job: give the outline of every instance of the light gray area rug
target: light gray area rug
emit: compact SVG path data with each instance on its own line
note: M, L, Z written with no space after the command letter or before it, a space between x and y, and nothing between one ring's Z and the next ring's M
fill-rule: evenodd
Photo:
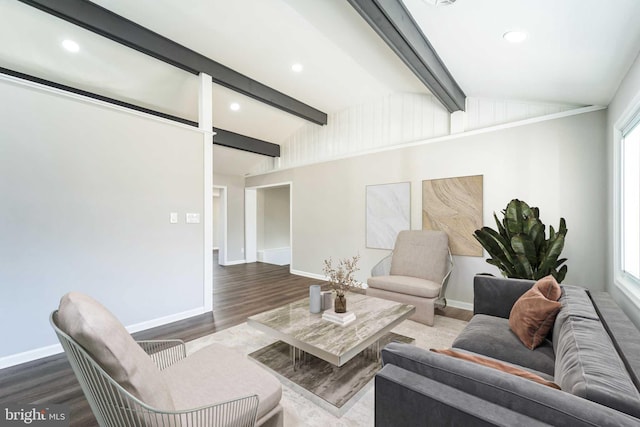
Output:
M342 417L338 417L325 410L285 384L283 388L283 395L281 403L285 413L285 426L353 426L374 426L374 388L370 386L366 390ZM422 348L448 348L468 322L436 315L434 326L431 327L407 320L396 327L392 332L415 338L415 345ZM244 323L226 330L191 341L187 343L187 352L191 353L211 343L218 343L237 350L246 355L276 342L276 340Z
M381 361L375 355L379 353L377 348L370 348L357 355L339 368L310 354L303 356L303 362L293 366L289 345L281 341L277 342L249 354L250 357L278 376L281 382L306 396L311 400L335 415L341 416L345 414L371 384L372 379L381 367ZM379 340L380 348L393 341L398 342L413 343L414 339L390 332Z

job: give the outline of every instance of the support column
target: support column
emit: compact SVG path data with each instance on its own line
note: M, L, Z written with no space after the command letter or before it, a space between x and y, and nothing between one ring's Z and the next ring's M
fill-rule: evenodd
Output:
M466 129L466 112L462 111L457 111L450 114L450 134L463 133Z
M212 94L212 77L204 73L200 73L199 78L199 128L202 132L203 138L203 146L204 162L203 166L204 174L203 192L204 202L203 222L204 244L204 264L203 303L205 311L212 311L213 307L213 258L212 254L213 246L213 202L212 198L213 174L213 141Z

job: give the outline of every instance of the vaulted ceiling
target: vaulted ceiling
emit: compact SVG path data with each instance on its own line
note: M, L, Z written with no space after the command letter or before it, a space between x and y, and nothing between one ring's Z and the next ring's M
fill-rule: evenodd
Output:
M270 87L329 114L400 92L429 93L425 87L346 0L135 0L93 0L97 4ZM434 6L430 0L402 0L466 96L513 99L583 105L607 105L640 49L640 27L633 24L640 16L640 3L636 0L535 0L458 0L450 6ZM124 101L196 122L198 77L15 0L0 0L0 66ZM214 85L213 126L279 144L309 122L218 85ZM261 156L216 146L214 169L217 173L242 174ZM501 35L509 29L524 29L529 37L519 45L508 44ZM75 55L59 47L65 38L76 41L81 48ZM295 62L304 66L300 73L290 69ZM238 103L238 111L230 110L231 103Z

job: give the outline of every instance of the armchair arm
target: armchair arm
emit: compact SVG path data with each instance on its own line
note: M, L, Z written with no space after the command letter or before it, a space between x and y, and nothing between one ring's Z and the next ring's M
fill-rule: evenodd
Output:
M392 252L380 261L372 268L371 272L371 276L385 276L389 275L391 267L393 252Z
M498 277L481 275L474 276L474 314L484 314L504 318L509 318L510 312L514 304L520 296L530 289L535 282L531 280L502 278Z
M442 281L442 284L440 290L439 295L435 303L436 308L444 309L448 305L445 297L447 285L453 270L454 264L452 254L450 248L447 248L448 264L449 264L448 269Z
M185 343L181 340L173 339L171 340L144 340L136 341L151 358L161 371L162 370L168 367L186 357L186 348Z

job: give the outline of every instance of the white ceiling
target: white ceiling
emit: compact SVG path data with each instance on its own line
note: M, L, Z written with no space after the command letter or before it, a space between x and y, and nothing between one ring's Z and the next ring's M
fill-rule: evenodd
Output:
M608 105L621 81L640 50L640 0L459 0L451 6L434 7L423 0L402 0L467 96L512 99L582 105ZM522 44L508 44L502 37L503 33L513 29L524 30L529 36Z
M429 93L345 0L111 0L93 0L94 2L231 68L329 114L397 92ZM467 96L512 99L583 105L608 104L640 48L640 26L633 24L640 16L640 0L459 0L451 6L436 7L423 0L404 0L405 4ZM0 0L0 66L13 69L191 120L197 121L197 77L13 0ZM213 86L215 127L280 144L307 122L219 86ZM214 170L218 173L243 175L265 157L215 146ZM521 45L510 45L500 37L507 29L522 28L530 35ZM60 41L70 37L80 43L81 51L74 55L60 49ZM304 64L303 73L293 73L290 68L295 61ZM235 113L229 109L230 102L238 102L242 108Z

